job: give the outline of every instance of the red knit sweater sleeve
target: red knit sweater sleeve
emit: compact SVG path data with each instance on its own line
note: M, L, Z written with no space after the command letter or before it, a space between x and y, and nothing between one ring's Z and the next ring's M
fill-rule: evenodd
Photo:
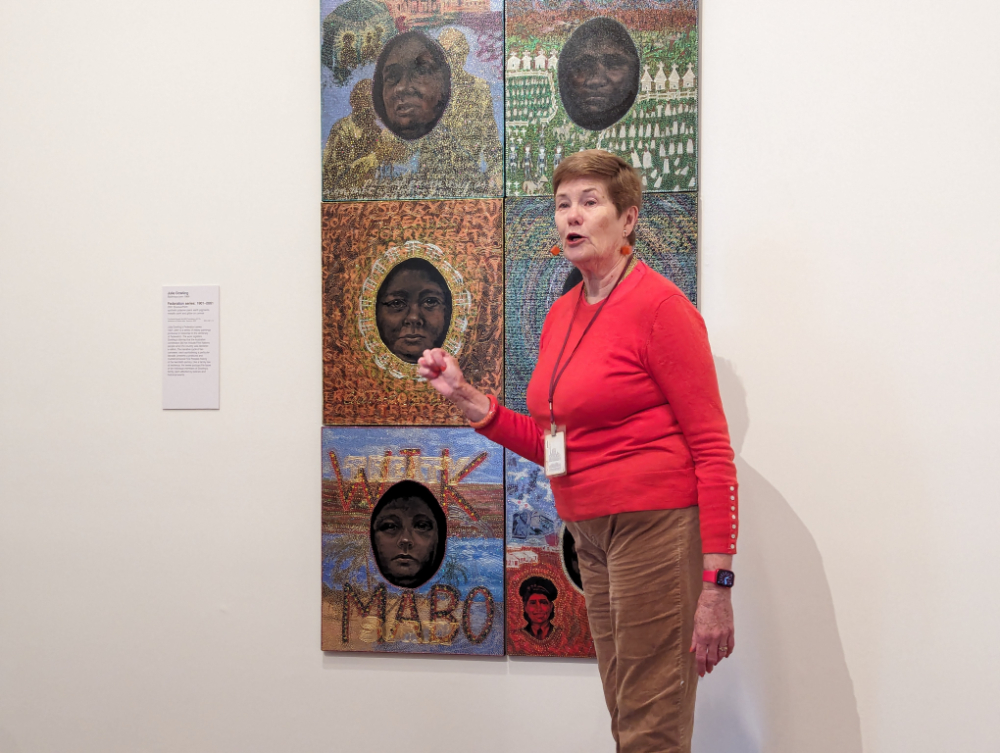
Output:
M476 430L476 432L514 452L526 459L539 465L544 465L544 440L542 431L530 416L524 415L500 406L496 416L487 426ZM544 321L540 339L539 352L545 347L549 331L550 311Z
M501 406L493 420L484 428L477 430L480 434L514 452L526 459L539 465L543 464L544 441L542 432L532 418Z
M680 293L662 301L657 307L643 354L646 368L664 395L678 422L692 455L696 477L703 552L735 554L738 529L738 490L734 458L722 405L714 364L703 319L693 305Z

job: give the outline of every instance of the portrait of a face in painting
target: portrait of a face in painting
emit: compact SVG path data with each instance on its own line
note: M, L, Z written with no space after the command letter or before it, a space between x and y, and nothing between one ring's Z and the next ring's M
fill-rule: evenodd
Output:
M404 140L415 140L427 135L439 121L444 113L451 96L451 69L444 50L438 42L419 31L410 31L393 37L385 44L377 60L372 85L372 101L376 113L390 131Z
M437 500L427 487L417 482L407 480L396 483L387 490L376 505L371 515L370 534L372 550L379 570L390 584L403 588L416 588L426 583L436 572L444 557L447 535L445 514Z
M380 339L391 352L405 362L415 364L424 350L441 347L444 343L451 323L452 311L452 295L444 277L438 269L426 259L413 257L395 266L384 279L376 295L376 323Z
M558 596L558 590L550 579L539 576L532 576L527 578L521 583L518 592L523 604L523 614L526 624L521 630L534 640L544 640L550 637L555 629L552 621L555 614L554 602Z
M462 348L471 310L471 297L464 278L448 261L444 251L438 246L417 241L409 241L399 246L392 245L376 259L367 278L362 284L361 313L358 322L367 357L372 358L380 370L384 370L396 378L417 380L417 361L426 349L443 348L457 357Z
M622 118L633 104L639 91L640 60L638 52L626 28L620 22L604 17L598 17L585 22L574 31L564 46L559 60L558 73L560 96L567 114L572 121L583 128L594 131L603 130Z

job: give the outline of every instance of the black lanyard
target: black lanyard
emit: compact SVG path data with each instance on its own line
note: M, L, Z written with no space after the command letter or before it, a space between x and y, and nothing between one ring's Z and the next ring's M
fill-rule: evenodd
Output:
M633 260L634 256L629 259L612 289L604 299L587 325L566 362L560 370L559 365L568 342L580 304L585 294L585 283L581 283L581 294L577 301L565 338L554 366L550 380L548 402L550 411L551 433L555 436L556 428L553 406L554 393L559 380L569 364L587 333L598 317L614 291L625 276Z

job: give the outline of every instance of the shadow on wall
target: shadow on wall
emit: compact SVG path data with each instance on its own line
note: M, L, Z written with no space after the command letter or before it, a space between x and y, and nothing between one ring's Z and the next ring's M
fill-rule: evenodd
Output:
M723 358L715 361L735 452L741 499L741 552L735 560L736 655L699 684L693 751L699 753L721 751L735 753L862 753L860 722L852 681L847 668L832 600L821 556L813 537L777 489L740 457L749 424L746 394L732 364Z

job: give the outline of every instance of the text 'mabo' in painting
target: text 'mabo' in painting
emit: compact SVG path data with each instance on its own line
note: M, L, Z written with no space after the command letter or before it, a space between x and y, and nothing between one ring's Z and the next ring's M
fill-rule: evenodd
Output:
M333 651L502 655L504 651L504 513L503 450L469 429L360 428L330 427L323 428L323 559L322 650Z
M507 243L505 254L505 405L515 411L527 413L525 392L537 359L538 346L544 319L554 301L581 280L571 265L563 256L554 257L548 252L559 240L554 221L554 201L548 198L507 199L505 224ZM697 304L697 196L693 193L644 194L637 227L636 257L676 284L693 303Z
M441 347L457 358L467 378L481 389L501 397L503 365L502 200L324 203L322 232L324 276L324 425L466 425L462 412L440 397L417 373L417 359L426 348Z
M588 624L582 581L573 538L558 516L549 484L540 466L507 451L505 464L507 528L506 551L507 591L507 651L512 656L594 657L594 647Z
M323 201L443 197L499 197L503 195L502 170L503 93L502 0L321 0Z
M600 148L621 156L639 171L644 191L694 191L697 185L698 0L609 0L602 2L508 0L506 10L506 196L551 194L552 171L566 155L585 149Z

